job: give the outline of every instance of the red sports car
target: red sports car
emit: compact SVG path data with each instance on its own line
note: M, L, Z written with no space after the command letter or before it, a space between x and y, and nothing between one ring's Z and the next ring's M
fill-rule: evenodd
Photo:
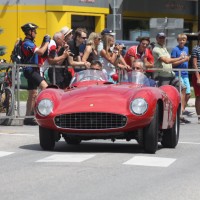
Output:
M159 87L150 87L149 79L143 74L139 72L129 72L120 74L119 83L115 84L109 81L107 77L102 71L96 70L85 70L75 74L71 82L70 87L65 90L59 89L55 87L46 89L38 95L35 107L35 116L39 125L39 136L42 149L47 150L53 150L56 142L63 136L67 144L80 144L82 140L101 139L110 139L113 141L116 139L125 139L129 141L133 139L137 140L147 153L155 153L158 147L159 141L164 147L171 148L175 148L178 142L179 136L179 120L181 104L179 92L173 86L167 85Z

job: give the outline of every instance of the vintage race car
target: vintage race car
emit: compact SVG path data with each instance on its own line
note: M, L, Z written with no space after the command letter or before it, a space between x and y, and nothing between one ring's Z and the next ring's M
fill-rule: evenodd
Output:
M142 73L138 72L124 72L119 74L119 83L115 84L108 82L108 78L102 71L96 70L84 70L75 74L71 82L70 87L65 90L58 89L57 87L48 88L44 90L38 95L35 107L35 116L39 125L39 138L42 149L47 150L53 150L55 146L55 142L59 141L62 135L68 144L80 144L82 140L101 139L110 139L114 141L117 139L125 139L128 141L135 138L147 153L155 153L158 148L159 141L164 147L171 148L175 148L178 142L179 136L179 120L181 104L179 93L175 87L168 85L157 87L150 87L149 79Z

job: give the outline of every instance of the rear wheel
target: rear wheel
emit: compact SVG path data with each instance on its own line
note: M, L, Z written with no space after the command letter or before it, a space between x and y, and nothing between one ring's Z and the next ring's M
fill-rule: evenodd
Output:
M53 150L55 145L55 134L53 130L39 126L39 132L40 146L41 146L43 150Z
M159 107L157 104L154 116L151 122L148 126L144 128L144 148L145 152L150 153L155 153L158 147L158 141L159 125Z
M8 88L5 88L1 94L0 111L1 109L2 117L5 116L11 116L13 115L14 103L14 97L11 89L7 87ZM11 125L12 119L8 118L2 118L1 120L1 124L6 125Z
M181 108L180 105L177 111L175 121L173 127L169 129L163 130L163 136L161 142L162 145L167 148L175 148L178 143L179 138L180 122L180 110Z

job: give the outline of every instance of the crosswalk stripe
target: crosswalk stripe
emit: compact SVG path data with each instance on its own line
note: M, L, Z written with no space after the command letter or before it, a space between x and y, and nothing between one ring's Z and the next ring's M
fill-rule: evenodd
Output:
M35 162L82 162L91 158L95 156L97 154L74 154L70 153L68 154L55 154L51 156L47 157L43 159L41 159Z
M0 151L0 157L2 157L10 155L14 153L15 152L10 152Z
M176 159L174 158L154 157L146 156L135 156L123 163L125 165L145 166L156 167L168 167L176 161ZM87 160L92 158L96 156L96 154L84 153L65 153L63 154L54 154L52 155L36 161L34 162L43 163L54 163L58 162L63 163L69 162L70 163L79 163ZM0 157L3 157L8 156L15 153L15 152L0 151Z
M144 166L161 167L167 167L171 165L172 163L176 161L176 159L172 158L168 158L154 157L140 156L136 156L127 161L122 164L131 165L137 165Z
M200 143L194 142L179 142L177 143L184 144L189 144L200 145Z
M30 134L23 134L9 133L5 133L1 132L0 135L13 136L29 136L34 137L36 135Z

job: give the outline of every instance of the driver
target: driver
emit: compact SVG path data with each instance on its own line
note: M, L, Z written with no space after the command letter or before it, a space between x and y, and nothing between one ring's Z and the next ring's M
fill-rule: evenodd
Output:
M96 70L102 70L102 63L100 61L96 60L92 60L91 63L91 64L90 68Z
M133 61L132 66L132 70L143 73L145 73L145 67L144 63L141 59L137 59ZM156 85L156 83L153 79L149 78L148 77L149 81L151 87L155 87Z

